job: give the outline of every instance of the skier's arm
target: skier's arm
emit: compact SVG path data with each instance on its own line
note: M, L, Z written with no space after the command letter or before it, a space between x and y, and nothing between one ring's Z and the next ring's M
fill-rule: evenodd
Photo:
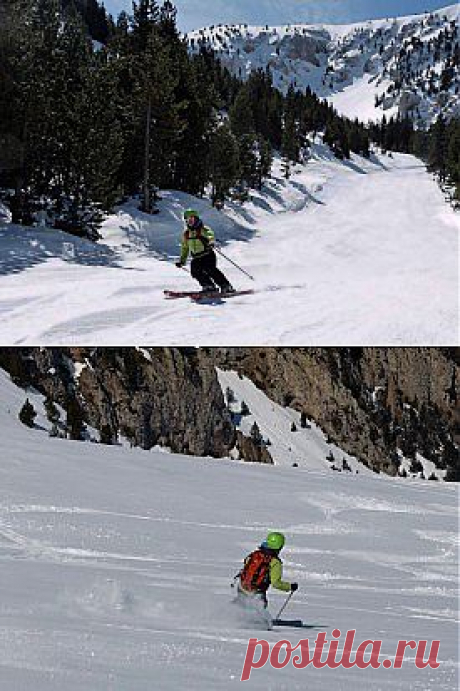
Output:
M203 227L203 236L212 248L214 245L215 241L215 237L214 232L211 228L207 227Z
M180 263L184 265L185 265L186 262L189 254L189 246L188 241L184 234L181 245L181 250Z
M288 582L282 580L282 570L283 572L282 564L280 560L274 557L270 563L270 582L271 586L277 589L282 591L287 592L291 590L291 584Z

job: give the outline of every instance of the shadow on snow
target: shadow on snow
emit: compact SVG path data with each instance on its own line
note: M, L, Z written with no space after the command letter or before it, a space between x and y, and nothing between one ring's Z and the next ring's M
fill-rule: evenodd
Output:
M29 228L13 225L0 225L0 275L19 273L25 270L54 258L58 258L71 264L79 264L89 266L101 266L121 268L118 263L119 257L115 251L105 246L85 240L57 230L37 228Z

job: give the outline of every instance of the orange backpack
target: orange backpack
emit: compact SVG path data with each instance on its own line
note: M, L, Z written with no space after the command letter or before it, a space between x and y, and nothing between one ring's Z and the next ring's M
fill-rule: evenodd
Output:
M240 574L240 583L242 588L247 591L266 592L270 584L270 563L274 556L260 549L250 554L246 559L244 566Z

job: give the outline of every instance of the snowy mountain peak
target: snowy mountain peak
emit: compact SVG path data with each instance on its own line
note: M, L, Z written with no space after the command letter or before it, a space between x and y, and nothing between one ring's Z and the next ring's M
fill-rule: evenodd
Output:
M460 6L458 3L434 12L404 17L382 19L347 25L316 25L300 24L274 27L239 25L219 25L194 31L187 36L191 51L199 50L201 46L211 47L229 70L244 79L258 69L270 69L275 86L284 92L291 86L299 90L310 88L321 97L329 99L342 114L364 120L381 120L383 116L407 115L415 120L419 126L430 124L442 113L449 117L460 113L459 99L460 83L460 47L459 30Z

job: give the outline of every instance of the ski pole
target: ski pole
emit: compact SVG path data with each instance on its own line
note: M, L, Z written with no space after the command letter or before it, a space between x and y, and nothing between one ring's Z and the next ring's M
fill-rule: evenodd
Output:
M294 593L295 592L290 592L290 593L285 602L283 605L275 618L275 619L279 619L282 613L286 607L292 597Z
M232 260L228 257L216 246L215 245L215 250L223 257L229 262L237 268L244 274L250 278L251 280L255 281L254 277L252 276Z

